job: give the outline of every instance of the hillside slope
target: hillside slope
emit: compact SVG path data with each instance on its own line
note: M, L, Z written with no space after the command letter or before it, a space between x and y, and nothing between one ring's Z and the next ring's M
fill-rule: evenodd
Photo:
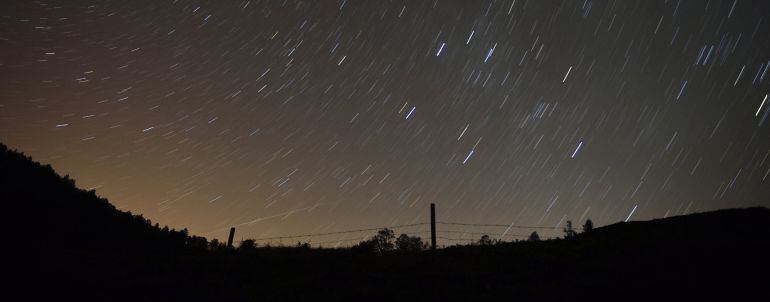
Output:
M55 246L60 249L81 249L90 251L123 249L138 250L178 249L197 242L198 237L189 237L186 230L179 231L163 229L138 215L118 210L105 199L97 196L94 191L88 191L76 188L74 180L66 176L62 177L55 173L50 165L42 165L25 156L21 153L10 150L4 145L0 144L0 197L14 214L10 218L15 223L26 226L13 233L30 244L48 247Z
M0 200L7 211L7 233L13 243L11 269L18 277L13 280L19 283L17 288L26 288L32 285L46 285L45 290L34 289L26 291L23 296L44 298L53 293L60 295L67 293L95 299L115 299L108 296L114 291L137 285L131 282L148 282L147 293L168 292L168 281L185 280L172 277L166 272L179 269L175 259L206 256L206 239L188 235L186 230L176 231L154 225L140 215L118 210L105 199L97 196L95 192L78 189L74 181L67 176L61 177L48 165L39 164L21 153L9 149L0 143ZM156 277L171 279L153 283Z
M206 301L303 300L311 299L360 301L411 300L448 301L507 300L646 300L650 299L725 300L747 299L770 300L766 287L770 270L770 210L763 208L733 209L641 222L619 223L599 228L571 239L500 244L491 246L462 246L421 253L371 253L347 249L267 248L240 251L236 250L206 249L206 239L154 226L142 217L120 211L93 193L77 189L72 180L58 176L50 166L44 166L0 144L0 200L10 210L8 231L15 246L11 266L16 289L31 301L49 299L109 301L168 300Z

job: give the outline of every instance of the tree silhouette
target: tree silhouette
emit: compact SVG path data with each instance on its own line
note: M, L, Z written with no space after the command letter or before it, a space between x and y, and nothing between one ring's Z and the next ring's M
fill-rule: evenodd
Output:
M594 227L593 222L589 219L588 219L583 226L583 231L587 233L588 232L592 231Z
M565 238L572 238L576 236L577 234L577 232L573 229L572 222L571 220L568 220L566 224L568 225L564 228Z
M395 235L393 230L386 228L381 230L371 239L373 251L380 252L392 250L394 247L394 243Z
M401 234L396 240L396 246L398 250L403 251L418 251L422 250L425 246L420 237L414 236L410 236L406 234Z
M528 241L534 242L536 241L540 241L540 238L537 232L535 231L533 231L530 236L529 235Z

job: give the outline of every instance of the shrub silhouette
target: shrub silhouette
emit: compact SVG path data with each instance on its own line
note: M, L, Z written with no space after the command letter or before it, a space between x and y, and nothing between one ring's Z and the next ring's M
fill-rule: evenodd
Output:
M487 235L485 234L486 235L482 235L480 239L478 241L478 245L487 246L491 245L494 243L492 239Z
M216 250L221 250L226 248L226 244L219 241L219 240L215 238L211 240L208 245L209 250L215 251Z
M208 242L206 238L204 237L194 236L194 235L187 238L187 245L196 249L204 250L208 248Z
M398 250L403 251L419 251L425 248L425 245L420 237L414 236L410 236L406 234L401 234L396 240L396 246Z
M351 246L351 250L358 252L363 252L365 253L369 252L373 252L375 251L374 246L372 239L367 239L369 240L364 240L360 242L352 247Z
M583 232L587 232L585 233L592 231L594 227L593 222L589 219L588 219L583 226Z
M251 251L256 249L256 245L255 240L249 239L242 241L238 248L239 251Z
M358 244L352 247L353 250L363 252L381 252L393 250L395 245L394 243L395 237L394 231L388 228L384 228L371 238L367 240L362 241Z
M528 241L533 242L540 241L540 237L538 233L535 231L533 231L530 235L528 239Z

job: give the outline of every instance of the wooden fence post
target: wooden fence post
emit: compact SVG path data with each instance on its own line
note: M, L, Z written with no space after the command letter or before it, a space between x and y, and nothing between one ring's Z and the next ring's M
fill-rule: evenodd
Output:
M231 227L229 234L229 236L227 244L227 248L232 248L233 240L235 232L235 228L233 227Z
M436 249L436 232L435 211L435 204L431 202L430 209L430 217L431 223L430 221L431 227L431 249L434 250Z

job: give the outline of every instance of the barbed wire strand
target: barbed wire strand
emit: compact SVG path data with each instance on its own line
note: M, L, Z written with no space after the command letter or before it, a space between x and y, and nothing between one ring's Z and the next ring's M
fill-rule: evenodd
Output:
M311 237L326 236L330 235L351 233L367 231L372 231L379 230L387 228L390 229L394 229L425 225L430 223L417 223L415 224L409 224L393 226L372 228L361 229L340 231L333 232L319 233L313 233L297 235L284 236L268 237L251 239L255 241L276 240L287 239L300 238Z
M498 224L477 224L469 223L447 222L436 222L436 224L449 225L471 226L494 227L518 228L531 229L561 229L561 227L557 227L535 226L512 225Z

